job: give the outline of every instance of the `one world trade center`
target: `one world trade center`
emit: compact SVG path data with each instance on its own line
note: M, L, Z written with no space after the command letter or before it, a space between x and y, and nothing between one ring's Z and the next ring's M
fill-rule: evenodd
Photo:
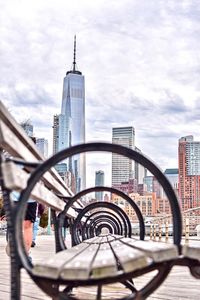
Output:
M67 72L64 78L63 87L62 103L61 114L65 124L65 128L67 136L64 142L65 146L71 146L76 145L81 143L85 143L85 81L84 77L81 72L77 70L76 59L76 35L74 38L74 48L73 65L71 70ZM77 192L85 188L86 184L86 167L85 154L81 154L75 156L68 161L68 170L73 173L75 179L76 191Z

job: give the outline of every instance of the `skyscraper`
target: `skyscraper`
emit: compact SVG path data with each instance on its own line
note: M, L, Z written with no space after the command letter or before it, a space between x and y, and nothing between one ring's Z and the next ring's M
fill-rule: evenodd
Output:
M21 126L29 137L33 137L33 125L32 125L30 120L27 120L25 121L20 124Z
M32 125L30 120L26 120L20 124L21 126L29 137L33 140L36 145L37 148L42 155L46 158L48 157L48 140L44 138L38 138L33 135L33 125Z
M36 138L36 146L40 152L44 157L45 158L49 157L48 156L48 140L44 138Z
M97 171L95 173L95 186L104 186L104 172L101 170ZM103 192L95 192L95 196L96 200L100 200L99 201L103 200Z
M120 155L113 153L112 156L112 186L118 185L122 183L123 182L127 182L131 179L135 178L135 165L134 161ZM135 131L133 127L120 127L116 128L112 128L112 141L114 144L118 144L132 149L135 149Z
M178 189L178 178L179 170L176 168L172 168L174 169L166 169L164 172L165 176L167 177L171 184L175 192L176 191L177 193Z
M85 142L85 81L84 77L81 72L77 70L76 59L76 35L74 38L74 47L73 66L71 70L67 72L63 82L63 91L61 113L60 115L54 116L54 139L53 137L54 143L53 150L54 148L54 153L64 148ZM75 183L77 192L85 188L86 182L86 169L85 154L81 154L73 157L68 163L68 168L71 173L75 176Z
M140 164L136 162L135 163L135 179L136 179L138 184L143 184L144 177L147 175L147 169L143 166ZM136 151L140 153L142 153L142 152L139 148L135 147L135 151Z
M53 154L54 154L63 149L69 147L69 135L70 125L69 121L66 116L67 115L60 114L58 115L54 115L53 126Z
M200 142L195 142L192 135L186 136L179 139L178 157L179 169L179 196L181 203L182 209L184 210L195 207L200 206Z

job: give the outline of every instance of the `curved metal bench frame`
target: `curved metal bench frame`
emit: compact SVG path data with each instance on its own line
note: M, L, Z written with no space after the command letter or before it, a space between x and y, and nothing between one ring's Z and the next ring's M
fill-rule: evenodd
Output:
M94 212L89 215L86 219L82 227L82 232L83 230L82 237L84 240L86 236L88 240L89 237L89 233L88 235L87 231L89 227L88 222L89 221L94 218L96 218L96 215L101 217L102 216L108 215L111 220L112 219L115 224L117 229L116 234L122 235L123 230L122 225L119 218L113 213L111 212L109 212L109 216L108 213L108 211L104 210L100 211L102 212ZM86 226L88 225L88 227Z
M77 233L77 226L81 221L82 218L91 210L98 208L108 208L112 210L116 213L117 213L120 218L122 219L124 226L124 236L127 237L131 237L131 224L129 219L125 212L119 207L116 205L112 203L106 202L96 202L88 205L80 212L75 220L74 224L72 228L72 234L76 245L80 243L81 241L78 234Z
M43 289L51 295L55 295L58 291L59 284L63 284L71 286L92 285L96 285L100 286L105 283L114 282L122 282L127 281L127 285L133 277L139 276L156 269L158 270L158 274L144 287L138 291L132 287L133 294L123 299L135 299L141 296L143 300L152 293L165 279L169 273L174 263L175 262L171 261L160 263L155 263L152 265L143 269L125 274L116 276L115 278L110 278L110 277L102 279L82 281L80 280L76 282L72 281L55 280L50 280L49 278L43 279L33 275L32 270L32 265L29 261L23 244L22 229L22 223L26 208L26 203L34 186L40 178L47 170L61 161L71 156L85 152L96 152L94 151L110 152L122 155L133 160L147 168L157 179L163 188L166 195L168 197L172 213L174 233L173 240L174 244L180 249L180 245L182 233L182 224L181 215L178 202L175 194L169 182L162 172L153 162L143 155L133 150L119 145L106 143L91 143L74 146L61 151L50 158L35 169L29 179L27 187L21 194L17 214L15 220L15 233L14 242L21 262L23 266L29 273L33 280ZM68 208L76 201L76 197L72 197L66 206ZM68 294L65 299L71 299Z
M64 210L60 215L60 223L59 228L62 228L62 225L64 221L64 218L68 210L77 200L86 195L92 192L98 192L105 191L116 194L128 202L135 212L139 222L140 235L140 239L143 240L144 240L145 234L145 229L144 220L140 210L136 203L126 194L121 191L114 188L103 186L98 186L90 188L89 188L82 191L73 196L73 197L67 199L69 200ZM131 230L129 226L129 228L129 233ZM61 237L61 232L60 235Z

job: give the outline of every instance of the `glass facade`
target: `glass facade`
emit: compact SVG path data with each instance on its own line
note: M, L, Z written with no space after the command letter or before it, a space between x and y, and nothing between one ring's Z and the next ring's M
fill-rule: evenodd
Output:
M81 72L77 70L76 65L76 35L74 38L74 53L73 66L72 70L68 71L64 77L61 113L60 115L54 115L53 136L53 154L65 148L79 144L85 143L85 81L84 77ZM78 192L83 189L85 189L86 183L86 167L85 152L84 154L76 155L64 161L67 165L67 169L71 174L73 188L73 192Z
M98 171L96 171L95 174L95 186L104 186L104 172L100 170ZM96 200L101 201L103 200L103 192L95 192L95 196Z
M63 137L66 136L65 130L67 130L68 144L67 146L71 146L76 145L81 143L85 143L85 87L84 76L80 72L76 71L74 72L72 71L67 73L66 77L64 78L63 89L63 95L61 113L65 119L63 124L61 127L65 126L65 129L63 129ZM77 192L85 188L86 184L86 177L85 154L81 154L73 157L71 161L71 172L75 175L76 187ZM64 140L60 141L64 143Z
M36 146L40 152L44 157L45 158L49 157L48 156L48 140L43 138L36 138Z

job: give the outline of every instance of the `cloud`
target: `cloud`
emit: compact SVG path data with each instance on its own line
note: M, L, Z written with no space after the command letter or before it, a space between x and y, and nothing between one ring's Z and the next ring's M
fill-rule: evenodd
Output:
M146 154L156 160L162 168L177 166L177 141L180 136L192 134L199 140L199 127L200 113L199 109L200 89L200 58L199 54L200 42L199 38L200 28L199 18L200 4L198 0L188 1L150 1L144 0L138 1L126 0L120 1L85 0L83 5L82 0L72 1L57 0L56 4L53 0L17 1L9 0L1 3L0 20L1 31L0 36L1 40L0 59L1 68L0 87L0 97L9 108L14 116L20 121L26 118L31 118L36 133L48 137L51 149L53 115L60 112L62 93L63 78L71 66L73 53L73 35L77 33L77 63L79 68L85 76L86 88L86 116L87 140L104 140L111 141L112 127L130 125L135 127L137 146L143 150Z

